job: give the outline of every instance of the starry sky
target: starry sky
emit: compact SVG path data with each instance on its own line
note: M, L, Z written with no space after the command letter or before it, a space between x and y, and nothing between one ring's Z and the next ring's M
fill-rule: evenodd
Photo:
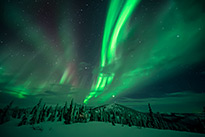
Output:
M14 100L16 105L27 106L35 104L42 97L47 104L62 104L66 101L70 101L73 98L75 102L90 105L97 105L116 102L141 111L148 111L147 104L151 103L153 111L170 112L201 112L205 102L205 48L204 44L205 28L205 5L203 0L121 0L117 1L105 0L4 0L0 2L0 95L0 105L2 106L8 103L9 101Z

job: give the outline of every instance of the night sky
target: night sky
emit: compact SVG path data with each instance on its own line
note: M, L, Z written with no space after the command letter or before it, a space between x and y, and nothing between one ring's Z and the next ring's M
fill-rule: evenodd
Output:
M61 104L74 98L75 102L90 105L97 105L114 102L143 111L148 111L147 104L150 103L154 111L169 112L201 112L205 103L205 36L205 6L203 0L90 0L2 0L0 3L0 105L2 106L8 103L9 101L14 100L16 105L25 106L36 104L39 99L43 98L46 103L51 104Z

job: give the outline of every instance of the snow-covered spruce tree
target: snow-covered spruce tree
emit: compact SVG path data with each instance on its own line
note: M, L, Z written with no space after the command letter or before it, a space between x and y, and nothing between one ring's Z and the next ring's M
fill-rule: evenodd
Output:
M68 111L67 105L67 101L66 101L64 106L63 109L63 115L65 115Z
M58 113L59 105L57 104L54 111L53 116L52 122L54 122L57 118Z
M73 118L75 106L73 104L73 99L72 99L70 107L70 118L69 116L70 120L70 123L73 123L73 120L74 116Z
M162 117L160 113L158 111L157 116L157 118L159 122L159 125L160 129L167 129L165 127L164 120L163 122Z
M124 125L128 125L128 115L126 111L125 111L123 115L123 123Z
M105 111L105 107L103 107L102 112L103 121L106 122L107 122L107 115Z
M130 116L131 118L131 115L132 114L128 113L127 117L126 121L127 119L127 123L130 128L132 125L131 120Z
M59 112L57 117L58 117L57 121L62 121L63 119L63 108L60 108Z
M23 115L21 122L17 125L20 126L29 124L29 113L30 112L26 111L24 113L24 117Z
M62 109L62 108L60 105L57 110L57 117L58 119L61 113Z
M158 118L156 114L154 116L153 114L153 118L154 128L160 129Z
M90 121L94 121L94 110L90 108Z
M153 114L152 109L150 103L148 103L149 112L152 117Z
M150 126L148 127L155 127L156 129L157 126L157 122L156 124L154 118L153 114L154 116L150 103L148 103L149 113L150 118L149 119L149 124Z
M136 117L137 121L137 127L138 125L141 129L142 126L142 123L140 114L138 112Z
M54 122L56 118L58 106L58 104L57 104L54 111L52 113L48 119L48 121L50 121Z
M32 117L31 116L30 123L32 125L38 123L39 115L40 115L41 105L42 99L40 99L37 105L32 109L31 113L30 113Z
M76 120L77 116L78 108L76 104L75 102L74 109L72 117L72 123L73 123L77 122L77 118Z
M161 114L159 114L159 118L161 122L163 125L163 129L169 129L168 123L164 120Z
M79 121L80 117L80 113L79 110L80 112L79 107L76 106L75 111L75 122L79 122L80 120Z
M22 117L27 110L29 113L28 109L19 109L17 116L17 119L23 118Z
M46 106L46 104L44 104L42 108L41 107L40 112L37 123L44 122L45 120Z
M48 117L52 114L53 110L52 106L51 106L47 109L46 113L47 111L46 116L47 117Z
M49 115L47 121L52 121L53 117L54 110L52 110Z
M56 117L57 121L61 121L63 119L61 118L60 120L61 115L62 117L62 111L63 109L60 105L57 110L57 116Z
M137 123L136 118L133 113L131 116L131 121L133 126L138 126L136 125Z
M41 120L41 122L45 122L46 121L47 113L48 106L44 106L46 107L44 108Z
M17 118L18 113L19 109L20 108L16 107L12 109L12 116L13 118Z
M64 118L64 117L68 110L67 109L67 102L65 102L65 104L63 108L59 111L59 116L58 121L62 121Z
M83 104L79 111L79 117L80 115L79 121L82 122L86 122L88 120L86 120L85 107Z
M86 112L86 122L89 122L90 120L90 115L91 117L90 112L88 109Z
M116 126L115 125L115 112L112 112L112 120L111 118L112 125Z
M84 110L82 111L84 111L83 114L83 122L88 122L90 119L90 117L87 110L85 105L83 105ZM102 115L101 116L102 118Z
M68 111L67 104L67 100L65 103L65 105L63 109L63 118L65 121Z
M146 127L146 120L145 116L141 114L141 119L142 127Z
M11 116L11 112L10 112L13 102L12 100L3 110L3 111L0 117L0 124L2 124L9 121Z
M63 123L67 124L71 124L73 121L73 115L74 111L73 102L73 98L71 101L69 110L68 111L66 115L65 113L65 118L64 116L65 122Z

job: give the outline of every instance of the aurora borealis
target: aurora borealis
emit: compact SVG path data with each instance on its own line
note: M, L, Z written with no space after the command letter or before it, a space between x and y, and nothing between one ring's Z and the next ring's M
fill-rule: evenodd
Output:
M139 3L139 0L128 0L124 5L123 1L111 1L110 7L108 13L106 21L105 30L103 38L102 50L101 55L101 63L100 67L105 67L105 66L113 63L116 57L116 51L118 43L117 42L119 38L120 32L122 28L128 19L132 12L136 4ZM100 73L97 79L96 85L94 86L95 88L90 90L95 90L90 93L90 95L84 100L84 104L85 103L91 98L94 96L96 97L99 95L99 91L103 91L106 85L110 85L113 79L114 75L113 72L111 76L105 75L107 74ZM122 11L119 13L118 13L120 10L122 6ZM110 30L114 27L113 32ZM114 22L116 22L116 25L114 25ZM111 34L110 34L111 32L113 33Z
M169 111L189 111L198 112L205 103L204 99L205 71L204 24L205 20L204 3L202 0L197 1L175 0L98 0L60 0L44 1L38 0L32 1L20 0L18 1L7 0L1 1L0 8L1 12L0 53L0 93L1 105L13 99L19 102L29 102L31 104L40 98L44 98L49 103L54 104L63 102L72 98L77 102L92 105L106 103L118 102L139 109L150 102L156 110Z

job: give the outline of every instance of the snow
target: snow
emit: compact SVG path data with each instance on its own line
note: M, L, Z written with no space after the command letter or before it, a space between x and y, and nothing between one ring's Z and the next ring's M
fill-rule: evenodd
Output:
M61 122L44 122L33 126L31 125L26 125L18 127L19 120L14 119L2 125L0 125L0 136L3 137L166 137L205 137L205 134L192 133L188 132L173 131L169 130L164 130L145 128L132 127L124 126L123 127L117 123L115 127L110 123L100 122L78 123L67 125ZM33 128L38 128L43 129L42 131L38 130L34 130Z

